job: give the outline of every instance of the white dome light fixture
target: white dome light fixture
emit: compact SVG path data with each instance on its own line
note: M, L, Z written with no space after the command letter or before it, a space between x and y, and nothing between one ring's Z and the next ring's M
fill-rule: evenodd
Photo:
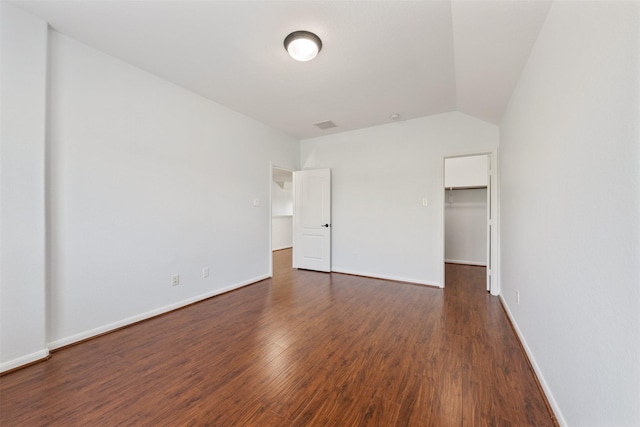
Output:
M304 62L312 60L319 53L322 48L322 42L318 36L313 33L306 31L295 31L288 35L284 40L284 47L292 58L298 61Z

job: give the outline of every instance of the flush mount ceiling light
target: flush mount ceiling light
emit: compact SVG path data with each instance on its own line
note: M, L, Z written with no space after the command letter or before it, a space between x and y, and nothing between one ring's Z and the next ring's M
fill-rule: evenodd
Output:
M292 58L298 61L305 62L314 59L322 48L322 42L318 36L313 33L306 31L295 31L287 36L284 41L284 47Z

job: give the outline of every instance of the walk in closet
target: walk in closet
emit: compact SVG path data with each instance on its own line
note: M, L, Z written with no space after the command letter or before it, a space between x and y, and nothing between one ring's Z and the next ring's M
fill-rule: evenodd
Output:
M278 250L292 247L293 233L292 235L293 225L292 221L293 209L293 191L292 172L284 169L272 167L272 191L271 195L272 213L272 250Z
M445 158L445 262L452 263L487 266L488 247L488 155L477 155L464 157Z

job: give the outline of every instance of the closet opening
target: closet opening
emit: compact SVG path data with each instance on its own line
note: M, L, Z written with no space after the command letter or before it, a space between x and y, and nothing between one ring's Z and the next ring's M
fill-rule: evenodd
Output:
M486 278L486 290L491 291L491 198L490 155L486 154L444 158L444 263L471 266L483 268Z
M271 188L270 196L271 208L271 239L270 256L271 260L270 269L270 275L273 276L274 257L278 257L280 265L287 265L292 268L291 256L293 240L293 171L272 165L271 168L271 180L270 184Z

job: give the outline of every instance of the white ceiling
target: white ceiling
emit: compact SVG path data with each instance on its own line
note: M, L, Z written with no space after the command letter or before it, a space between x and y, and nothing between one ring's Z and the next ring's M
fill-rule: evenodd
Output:
M395 112L403 120L457 110L498 125L515 84L543 23L550 5L548 0L500 0L274 1L211 1L20 0L12 2L49 22L52 28L158 76L301 139L387 123ZM292 60L282 46L285 36L294 30L309 30L319 35L323 42L323 49L314 61L302 63ZM332 120L338 127L320 131L314 123Z

